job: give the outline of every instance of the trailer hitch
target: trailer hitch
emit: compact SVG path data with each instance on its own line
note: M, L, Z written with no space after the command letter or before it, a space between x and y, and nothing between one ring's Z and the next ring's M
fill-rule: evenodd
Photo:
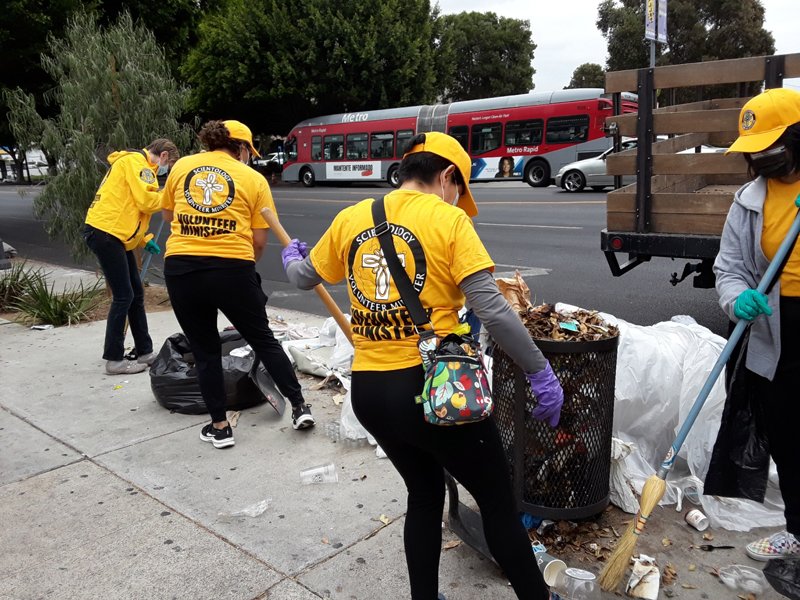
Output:
M686 279L691 274L696 273L697 275L693 281L693 287L698 288L709 288L714 287L715 278L711 267L712 263L706 259L698 263L688 263L686 264L680 277L679 278L677 272L673 272L669 282L674 286Z

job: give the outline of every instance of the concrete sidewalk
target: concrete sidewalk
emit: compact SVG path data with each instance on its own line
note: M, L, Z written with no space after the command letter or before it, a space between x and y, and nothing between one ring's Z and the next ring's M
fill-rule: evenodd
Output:
M409 597L402 538L405 503L404 484L386 459L377 459L373 447L351 448L325 436L325 423L340 418L331 391L310 391L315 378L300 378L319 425L308 432L293 431L288 413L279 418L269 405L243 411L235 432L237 446L223 452L199 440L199 430L208 417L171 414L154 401L147 373L124 377L104 375L101 354L105 322L35 332L11 323L0 325L0 429L5 446L0 454L0 566L0 599L250 599L309 600L323 597L346 600L401 599ZM679 579L671 589L674 598L737 598L707 571L733 563L751 564L740 548L758 533L738 534L715 530L714 544L734 543L738 550L686 554L689 543L703 543L672 508L660 508L639 548L679 567ZM511 599L515 597L497 566L463 544L442 553L440 587L450 600ZM339 476L338 483L303 486L298 479L301 468L334 462ZM156 345L179 328L172 312L150 313L150 331ZM275 310L290 323L321 324L323 317ZM268 509L257 517L229 515L267 499ZM665 536L673 540L674 546L666 550L660 543ZM598 572L601 564L574 564ZM758 598L779 599L771 590ZM445 541L458 539L445 528Z

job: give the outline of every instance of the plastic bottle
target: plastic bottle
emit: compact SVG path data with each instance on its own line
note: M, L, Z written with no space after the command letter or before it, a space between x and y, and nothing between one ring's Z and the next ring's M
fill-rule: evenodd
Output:
M300 472L300 479L302 484L306 485L324 483L333 483L338 482L338 474L333 463L328 463L330 464L305 469Z

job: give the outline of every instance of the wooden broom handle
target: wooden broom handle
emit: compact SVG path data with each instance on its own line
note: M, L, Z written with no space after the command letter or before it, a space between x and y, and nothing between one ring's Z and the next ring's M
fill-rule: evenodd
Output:
M351 325L328 292L321 284L317 284L313 289L322 301L330 314L344 333L352 346L352 332ZM261 213L271 230L276 236L281 245L285 247L290 244L291 238L281 224L276 213L269 208L263 208Z

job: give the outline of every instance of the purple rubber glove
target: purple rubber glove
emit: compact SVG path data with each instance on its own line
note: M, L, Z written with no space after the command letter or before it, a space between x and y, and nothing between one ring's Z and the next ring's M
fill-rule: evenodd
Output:
M289 244L282 249L281 253L284 270L285 270L290 262L301 261L308 256L308 247L306 243L302 242L295 238L291 240Z
M534 374L526 374L531 389L537 401L537 405L531 414L535 419L547 422L551 427L555 427L559 424L561 410L563 402L563 390L551 367L549 361L544 369Z

